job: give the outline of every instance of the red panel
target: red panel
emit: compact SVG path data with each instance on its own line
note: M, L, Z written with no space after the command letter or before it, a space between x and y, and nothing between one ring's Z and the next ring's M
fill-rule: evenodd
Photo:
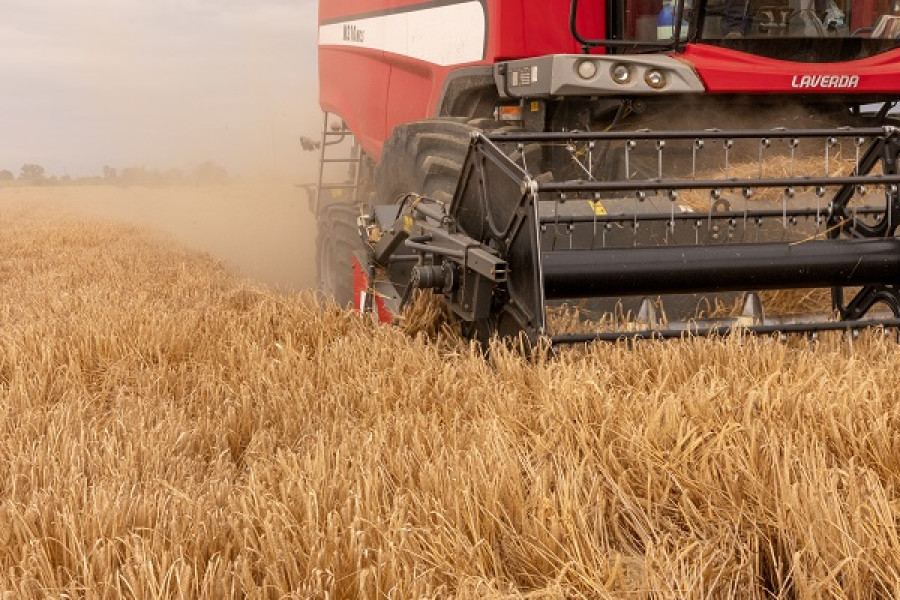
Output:
M396 125L422 119L434 115L435 111L434 104L442 89L442 83L452 68L440 67L401 56L391 55L392 67L387 106L386 125L386 133L389 134Z
M354 309L362 313L363 307L361 303L364 293L371 293L369 289L369 280L364 270L354 254L352 258L353 266L354 298ZM387 308L383 299L376 294L373 298L373 303L379 322L391 325L394 321L394 316Z
M424 4L423 0L319 0L319 18L320 22L327 20L394 8Z
M851 13L851 21L850 25L852 31L862 27L871 27L876 19L876 0L856 0L853 5L853 9ZM888 14L886 10L883 14Z
M362 303L362 293L367 292L368 283L368 279L356 256L352 256L353 278L353 304L354 308L357 312L361 312L363 308Z
M798 63L761 57L718 47L695 44L688 46L683 54L674 56L691 64L701 78L708 91L716 93L772 93L809 94L900 93L900 50L895 50L857 61L837 63Z
M328 20L371 11L387 7L389 3L385 0L376 1L370 0L319 0L319 23Z
M319 53L320 103L323 109L340 115L363 146L373 157L379 157L381 146L388 134L385 124L391 65L384 58L384 52L342 47L320 47Z
M320 48L319 68L320 76L320 102L323 109L340 114L357 136L368 154L378 161L381 153L381 146L396 125L433 116L436 112L445 79L455 67L443 67L393 54L348 47L324 47ZM569 31L570 0L483 0L487 10L488 32L485 60L473 64L492 64L498 60L558 53L575 53L581 50ZM427 7L435 3L419 0L320 0L319 20L346 18L385 9L416 6ZM587 37L602 37L605 27L601 2L582 2L579 11L580 32ZM442 39L435 39L434 44L444 43Z
M571 34L569 24L571 0L548 0L537 2L530 0L488 0L490 37L488 56L494 60L502 60L563 53L578 53L582 50ZM604 3L586 1L579 4L578 24L579 32L583 37L600 38L605 37Z
M443 67L392 54L352 48L322 47L319 53L320 83L320 103L323 109L341 115L369 155L376 160L380 160L382 145L397 125L434 116L446 77L456 67ZM328 74L341 73L337 78Z

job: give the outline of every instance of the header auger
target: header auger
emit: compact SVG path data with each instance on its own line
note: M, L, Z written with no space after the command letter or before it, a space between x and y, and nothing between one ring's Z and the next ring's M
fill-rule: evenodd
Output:
M527 18L529 3L491 0L483 2L404 2L402 7L348 15L334 3L323 1L320 37L324 108L341 114L341 129L356 134L350 182L332 187L350 190L317 202L327 257L319 262L322 278L335 293L353 281L353 293L338 297L387 321L397 318L419 290L431 290L458 317L466 334L477 339L518 336L560 344L642 337L671 337L740 331L789 334L874 327L900 328L900 168L900 132L889 113L900 90L900 51L891 39L833 24L837 9L848 23L886 23L892 18L852 4L829 6L830 29L793 28L791 2L784 2L785 27L775 27L748 3L741 36L726 35L723 12L711 0L689 9L681 3L661 4L658 11L673 10L677 25L664 31L610 9L618 5L656 16L645 4L551 2L543 22L519 21L538 41L515 39L515 30L487 17L495 12ZM446 57L384 36L399 24L428 26L437 13L483 33L481 49L465 48L466 34ZM354 82L336 79L335 63L389 70L382 110L373 96L352 105L346 94ZM332 23L353 24L372 47L353 39L329 42ZM837 52L843 62L817 63L815 57ZM470 52L472 61L453 63L450 54ZM794 11L808 21L818 14L811 8ZM584 32L600 28L607 36L589 40ZM771 60L774 45L782 48L785 60ZM352 256L333 256L335 247Z

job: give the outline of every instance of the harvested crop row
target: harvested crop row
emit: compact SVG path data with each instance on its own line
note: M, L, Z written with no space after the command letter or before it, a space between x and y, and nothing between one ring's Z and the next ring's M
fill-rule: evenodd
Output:
M488 358L444 333L430 336L372 325L305 295L282 297L233 279L208 260L164 247L133 229L52 221L19 215L0 239L0 490L0 587L18 597L350 598L683 597L892 597L900 595L900 494L900 407L894 376L900 367L896 342L877 335L781 343L767 338L605 345L533 362L498 347ZM15 215L5 208L0 216L8 224Z

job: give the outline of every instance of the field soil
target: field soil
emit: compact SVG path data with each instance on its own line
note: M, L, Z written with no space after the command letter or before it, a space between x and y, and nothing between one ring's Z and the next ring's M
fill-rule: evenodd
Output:
M233 274L240 261L221 262L194 249L214 250L217 203L204 204L196 225L177 220L193 210L171 198L172 213L151 211L162 230L189 229L188 247L135 225L96 219L97 215L126 217L145 203L118 199L111 190L51 189L22 199L0 193L0 589L11 598L900 598L900 393L894 377L900 370L897 341L872 331L856 339L835 335L817 341L733 338L603 345L530 359L498 346L488 355L454 337L451 327L428 331L414 314L404 328L380 326L320 301L310 292L285 294ZM250 211L242 225L266 230ZM310 262L297 248L299 270Z

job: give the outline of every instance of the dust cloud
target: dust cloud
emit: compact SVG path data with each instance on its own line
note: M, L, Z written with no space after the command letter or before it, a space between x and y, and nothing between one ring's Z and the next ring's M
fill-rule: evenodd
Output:
M24 163L42 164L50 175L80 177L101 174L103 167L189 170L208 160L242 176L300 177L306 173L300 154L300 136L315 135L320 126L316 66L316 4L310 1L259 0L253 3L160 0L152 3L130 0L113 3L97 0L63 4L55 0L10 0L0 27L0 80L10 93L0 95L0 169L16 170Z
M104 219L146 227L170 236L174 241L224 260L235 272L286 291L315 285L315 224L300 184L314 182L317 155L301 150L301 137L317 138L323 122L317 99L315 1L260 0L254 3L163 0L157 2L88 0L66 4L53 0L9 0L0 29L0 79L13 94L0 94L0 168L17 174L23 164L42 165L47 176L72 182L38 186L0 183L0 202L23 211L50 211L75 218ZM136 185L121 178L124 172L192 174L199 166L212 164L229 174L225 185Z
M29 220L106 221L146 228L170 239L172 243L204 253L222 261L236 275L249 278L285 292L315 287L315 225L302 190L283 183L245 183L231 185L152 187L81 186L16 186L0 187L0 201L12 221L4 224L15 228L17 217Z

